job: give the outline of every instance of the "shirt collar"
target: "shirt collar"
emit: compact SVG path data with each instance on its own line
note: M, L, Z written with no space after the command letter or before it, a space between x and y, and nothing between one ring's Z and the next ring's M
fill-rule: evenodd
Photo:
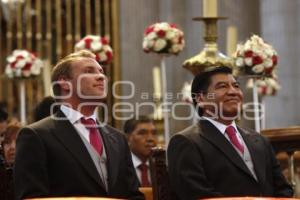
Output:
M226 125L219 122L210 118L203 116L201 117L206 120L207 120L213 124L222 134L225 134L225 131L228 126L233 126L237 132L238 129L237 129L235 121L233 121L230 125Z
M132 157L132 161L134 166L134 168L138 168L141 163L142 165L142 161L133 153L131 153ZM145 164L148 166L149 166L149 160L147 160Z
M96 121L97 120L96 116L96 112L95 112L90 116L87 117L85 116L81 113L77 111L70 107L63 105L61 105L60 108L61 110L65 115L69 121L73 124L75 123L83 117L87 119L87 118L91 118Z

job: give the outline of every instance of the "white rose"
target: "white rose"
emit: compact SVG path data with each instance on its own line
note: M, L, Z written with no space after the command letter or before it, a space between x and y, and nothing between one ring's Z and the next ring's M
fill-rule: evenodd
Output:
M154 51L159 51L163 49L167 44L167 42L163 39L158 39L154 44Z
M267 68L269 68L273 66L273 62L272 59L268 58L264 60L263 65Z
M16 65L16 68L23 68L25 66L26 62L26 60L24 59L20 60L16 63L15 67Z
M91 49L93 52L97 52L98 51L102 48L102 44L99 42L95 42L95 41L91 43Z
M100 61L106 61L107 59L106 53L103 51L102 52L98 54L100 59Z
M102 47L105 52L110 51L112 52L112 48L108 45L105 45Z
M9 66L11 65L7 65L5 70L5 74L10 78L13 78L13 71L11 67Z
M171 40L172 39L176 36L176 34L173 30L169 30L168 32L167 30L166 38ZM177 38L178 38L178 37L177 36Z
M253 64L252 57L247 57L247 59L246 57L244 61L247 66L252 66Z
M84 49L85 44L83 40L79 41L75 46L75 51L77 51L83 49Z
M8 64L9 63L13 63L16 59L16 57L14 56L8 56L7 59Z
M245 65L244 63L244 59L240 57L239 56L236 60L236 65L239 67L241 67Z
M38 61L37 59L33 65L32 65L31 69L31 73L34 75L39 75L41 73L41 69L43 66L43 62L42 61L38 59Z
M157 35L155 31L153 31L147 35L146 38L146 39L151 40L155 39L156 37L157 39Z
M264 66L261 64L257 65L255 65L252 69L253 72L258 74L263 72L264 70Z
M172 53L177 53L181 50L180 45L172 45L171 50Z

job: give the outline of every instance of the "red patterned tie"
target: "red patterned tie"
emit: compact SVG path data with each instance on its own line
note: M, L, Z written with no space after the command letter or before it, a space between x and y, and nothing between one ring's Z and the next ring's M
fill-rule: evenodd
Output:
M236 130L233 126L228 126L225 131L229 137L230 140L233 145L243 154L244 152L244 147L239 141L237 137Z
M95 122L92 118L88 118L88 119L81 118L81 121L84 126L89 130L89 135L90 143L98 153L101 157L103 150L103 145L102 140L100 136L100 133Z
M150 187L151 185L148 178L148 166L144 163L143 163L138 166L138 167L141 172L141 186L144 187Z

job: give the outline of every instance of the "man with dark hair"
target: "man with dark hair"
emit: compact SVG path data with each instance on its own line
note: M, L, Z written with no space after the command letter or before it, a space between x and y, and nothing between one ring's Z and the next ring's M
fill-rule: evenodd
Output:
M41 102L38 103L34 110L34 121L38 121L51 115L55 113L59 110L59 107L56 103L55 99L51 96L47 96L43 98Z
M195 76L192 85L192 96L198 112L201 117L199 122L173 136L169 144L168 149L169 172L172 188L177 194L179 198L185 200L227 196L227 197L240 196L246 196L291 197L293 194L293 190L282 175L281 170L270 143L261 135L250 130L243 129L236 125L235 120L238 116L241 109L243 98L243 94L238 83L233 76L230 68L226 67L217 67Z
M126 133L129 146L131 150L133 163L134 166L141 185L143 187L147 187L151 186L150 174L149 165L149 161L148 159L150 155L151 148L157 146L156 129L153 122L150 118L144 116L140 116L137 118L133 118L125 122L124 127L124 132Z
M21 130L17 139L17 149L14 168L14 178L16 199L24 199L38 197L67 197L74 196L107 197L123 199L144 199L143 194L138 191L139 183L134 170L130 152L126 138L121 132L107 125L100 125L97 119L96 109L106 96L105 85L106 81L104 73L102 68L96 60L94 54L86 50L82 50L71 54L61 60L53 69L51 78L53 90L55 97L61 105L58 111L52 116L45 118L26 127Z

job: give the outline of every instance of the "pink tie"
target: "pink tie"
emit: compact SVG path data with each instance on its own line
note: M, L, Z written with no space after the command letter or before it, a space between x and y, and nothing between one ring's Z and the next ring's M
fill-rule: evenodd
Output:
M225 131L229 137L230 140L233 145L243 154L244 152L244 147L239 141L236 134L236 129L232 126L228 126Z
M102 140L100 136L100 133L95 122L92 118L88 118L88 119L81 118L81 121L84 126L89 130L89 135L90 143L98 153L101 157L103 150L103 145Z

